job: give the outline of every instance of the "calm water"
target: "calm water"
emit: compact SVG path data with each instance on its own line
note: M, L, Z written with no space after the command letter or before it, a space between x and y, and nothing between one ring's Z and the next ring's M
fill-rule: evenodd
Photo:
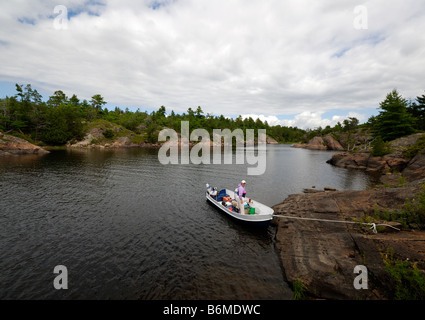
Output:
M56 151L42 157L26 156L0 159L0 299L291 299L292 293L285 281L274 245L274 227L264 230L252 230L238 224L223 215L204 200L204 187L206 183L221 187L235 188L241 179L247 179L247 195L271 206L280 202L290 194L302 192L303 188L331 186L340 189L363 189L375 182L363 172L336 168L325 163L333 153L290 148L284 145L270 145L267 151L267 172L262 176L246 176L246 167L242 165L190 165L164 166L159 163L156 150L82 151ZM61 264L68 268L68 290L55 290L53 268Z

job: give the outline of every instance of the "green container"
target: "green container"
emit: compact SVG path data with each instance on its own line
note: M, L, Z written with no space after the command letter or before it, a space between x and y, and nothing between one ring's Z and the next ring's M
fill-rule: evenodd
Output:
M253 208L251 207L249 211L250 216L251 215L254 215L255 213L255 208Z

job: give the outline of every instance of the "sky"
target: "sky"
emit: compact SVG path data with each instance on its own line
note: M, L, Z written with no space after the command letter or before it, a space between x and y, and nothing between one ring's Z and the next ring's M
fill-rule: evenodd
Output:
M205 113L235 117L239 115L267 120L270 125L296 126L303 129L330 126L349 117L357 117L361 122L378 113L379 104L391 90L397 89L404 98L413 99L425 93L425 0L378 0L368 1L346 0L136 0L20 0L12 1L0 0L0 97L15 95L15 83L30 84L42 94L46 99L57 90L89 100L94 94L101 94L108 103L108 108L116 107L152 111L162 106L179 113L201 106Z

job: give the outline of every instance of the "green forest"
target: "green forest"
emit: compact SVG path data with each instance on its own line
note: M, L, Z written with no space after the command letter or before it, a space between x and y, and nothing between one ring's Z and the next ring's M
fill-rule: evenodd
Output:
M0 131L9 134L15 135L40 145L60 146L70 141L78 141L83 139L91 123L101 120L119 125L143 137L146 143L156 143L159 131L166 127L180 132L181 121L189 121L191 129L203 128L212 134L212 129L266 129L269 136L282 143L305 142L315 136L320 136L336 132L353 131L360 127L370 129L378 141L388 141L417 132L425 131L425 95L419 96L414 100L407 101L396 89L387 94L386 99L379 104L379 114L370 118L366 123L360 124L357 118L349 118L333 127L315 128L305 130L294 127L276 126L271 126L266 122L240 116L234 119L219 115L205 114L201 107L189 108L184 114L178 114L173 111L169 112L164 105L154 112L123 110L116 106L114 110L109 110L103 106L107 103L100 94L93 95L90 101L79 99L75 94L69 97L62 91L58 90L46 101L42 101L42 96L30 84L24 85L16 84L16 95L0 99ZM113 136L112 132L104 132L105 136Z

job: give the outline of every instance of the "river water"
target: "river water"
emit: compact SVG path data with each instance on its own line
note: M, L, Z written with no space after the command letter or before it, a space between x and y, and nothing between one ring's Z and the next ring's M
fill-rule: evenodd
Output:
M274 226L264 230L250 229L231 220L205 201L204 191L206 183L219 187L235 188L241 179L247 180L247 196L271 206L281 202L290 194L302 192L303 188L322 188L328 186L343 190L361 190L373 185L374 178L361 171L342 169L325 164L333 153L292 148L287 145L268 145L267 150L267 170L262 176L247 176L247 165L162 165L158 160L158 150L60 150L41 157L33 156L8 157L0 158L0 299L269 299L291 299L292 293L286 282L274 245ZM58 275L53 272L56 265L66 266L68 274L68 290L56 290L53 284Z

